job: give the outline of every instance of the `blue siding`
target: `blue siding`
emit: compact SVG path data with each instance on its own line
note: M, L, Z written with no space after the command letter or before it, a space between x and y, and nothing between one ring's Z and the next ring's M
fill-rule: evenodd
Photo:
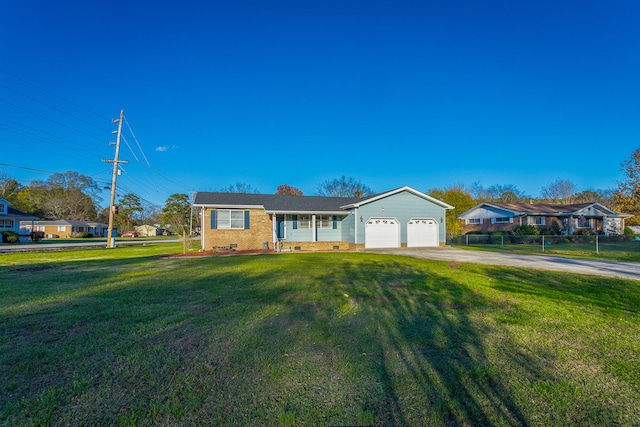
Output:
M342 217L338 217L339 224L338 227L341 231L341 235L340 240L345 241L352 243L356 242L355 241L355 217L353 213L355 211L351 211L348 216Z
M439 223L439 242L445 242L445 209L442 207L430 201L417 196L407 191L404 191L364 205L358 208L358 214L356 220L358 223L358 243L362 245L365 241L365 225L368 219L372 217L392 217L397 219L401 225L401 243L407 243L407 223L412 218L433 218Z
M303 229L299 228L300 224L298 220L299 216L293 215L285 215L286 227L286 240L294 242L309 242L313 240L313 231L311 228ZM344 240L342 227L345 222L345 218L349 220L349 216L343 217L337 215L335 223L335 228L333 228L334 224L332 221L332 228L326 229L317 229L316 238L317 241L339 241Z

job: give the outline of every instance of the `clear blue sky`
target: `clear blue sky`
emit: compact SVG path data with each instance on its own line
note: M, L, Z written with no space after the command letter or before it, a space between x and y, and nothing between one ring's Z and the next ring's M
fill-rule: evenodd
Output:
M113 158L113 119L122 108L135 139L125 125L128 147L123 145L121 157L130 161L119 180L119 193L134 192L144 199L161 205L171 192L212 191L241 181L264 193L274 193L278 184L289 184L312 196L320 183L343 175L357 179L377 192L408 185L422 191L458 184L513 184L533 197L555 179L569 179L581 190L611 188L621 179L620 165L640 144L640 2L630 1L257 1L107 1L65 2L4 0L0 17L0 129L1 163L32 168L36 171L0 165L0 171L20 180L46 179L50 173L74 170L107 183L112 170L102 159Z

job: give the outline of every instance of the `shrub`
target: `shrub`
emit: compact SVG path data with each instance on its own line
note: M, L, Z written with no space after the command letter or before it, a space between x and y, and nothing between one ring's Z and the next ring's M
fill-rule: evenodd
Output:
M71 233L71 237L76 238L91 238L93 237L92 233L88 232L73 232L75 233Z
M633 237L634 235L634 234L633 230L629 227L625 226L623 232L625 236L629 237Z
M489 233L489 243L494 244L500 244L504 242L508 242L508 239L503 239L503 236L508 236L509 232L500 231L497 231Z
M552 221L550 228L551 233L555 235L561 235L562 233L562 229L560 224L556 221Z
M512 233L513 234L517 236L536 236L540 234L540 230L536 227L532 225L524 224L526 225L519 225L513 228Z
M2 236L2 243L18 243L19 241L19 235L16 233L12 231L2 231L0 233Z

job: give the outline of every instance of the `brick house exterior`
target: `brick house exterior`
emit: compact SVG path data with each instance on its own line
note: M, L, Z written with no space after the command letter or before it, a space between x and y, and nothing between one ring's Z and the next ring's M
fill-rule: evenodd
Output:
M624 221L633 215L616 212L596 202L563 205L555 204L540 204L483 202L459 215L458 218L462 223L463 234L470 233L487 233L499 231L508 232L518 225L530 225L542 229L552 230L564 235L583 234L583 233L613 235L622 234L624 229Z
M42 221L25 221L21 222L21 232L28 234L30 231L41 231L45 233L45 237L52 238L70 238L76 233L81 233L86 232L90 233L95 237L107 237L108 229L108 224L88 221L70 220L44 220ZM117 228L114 228L114 235L117 235Z

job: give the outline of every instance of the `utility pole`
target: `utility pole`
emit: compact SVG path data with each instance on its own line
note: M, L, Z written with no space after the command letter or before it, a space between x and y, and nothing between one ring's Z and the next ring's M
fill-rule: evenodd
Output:
M115 208L116 183L118 172L118 165L121 163L126 164L130 162L126 161L119 161L119 154L123 120L124 118L124 110L121 110L119 119L114 119L112 123L118 123L117 136L115 144L115 154L113 160L107 159L103 159L103 162L109 163L113 163L113 167L111 189L109 212L108 233L107 248L114 248L114 238L112 237Z

